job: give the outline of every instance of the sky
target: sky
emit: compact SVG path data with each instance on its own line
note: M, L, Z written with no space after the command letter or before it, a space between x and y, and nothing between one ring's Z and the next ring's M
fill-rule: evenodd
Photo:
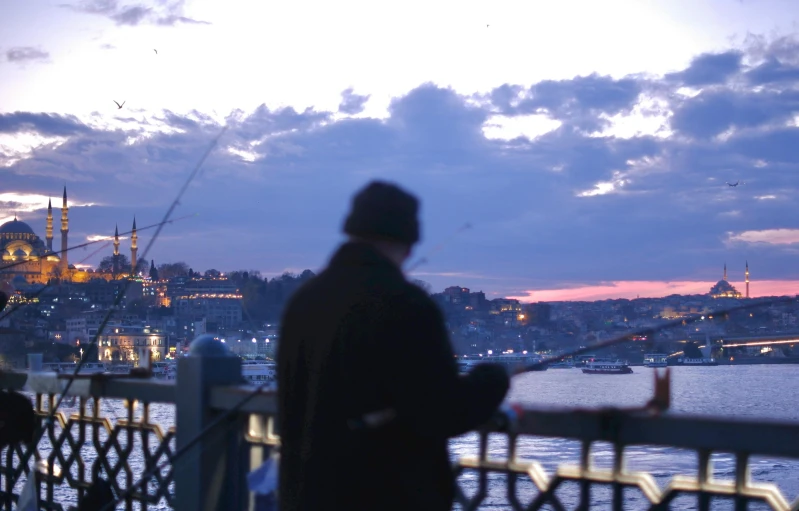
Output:
M48 198L58 207L65 184L70 202L70 245L128 229L135 215L139 227L159 222L213 139L228 127L174 211L182 220L166 227L145 256L158 264L183 260L196 270L257 270L267 275L322 269L342 237L341 228L352 194L373 178L394 181L422 200L422 240L414 255L427 259L409 275L428 282L436 292L453 285L526 301L585 300L707 292L727 263L729 280L741 290L745 263L750 263L752 297L799 291L799 173L799 5L790 0L607 0L458 2L442 1L367 2L362 0L273 2L190 0L30 0L0 4L0 192L0 224L17 216L43 237ZM108 248L74 252L71 261L92 265L112 252ZM140 256L155 230L139 232Z

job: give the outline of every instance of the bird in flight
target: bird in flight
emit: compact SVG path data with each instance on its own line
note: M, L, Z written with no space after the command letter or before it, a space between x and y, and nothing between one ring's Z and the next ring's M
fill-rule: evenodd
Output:
M736 183L731 183L727 182L726 184L731 187L736 187L741 183L738 181L734 182Z
M114 102L118 107L118 109L121 109L125 103L125 101L122 102L122 104L119 103L114 100Z
M158 54L157 50L155 48L154 50L155 54Z

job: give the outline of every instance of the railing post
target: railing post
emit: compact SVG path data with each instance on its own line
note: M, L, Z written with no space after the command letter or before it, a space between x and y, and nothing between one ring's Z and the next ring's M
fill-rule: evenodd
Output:
M241 467L242 442L241 421L238 416L221 423L210 431L174 464L175 492L176 511L231 511L244 509L248 499L245 474ZM213 386L238 384L243 382L240 359L232 355L223 343L206 334L196 338L190 346L189 355L178 360L176 410L176 444L179 449L197 437L203 429L223 412L214 412L210 407L210 391Z

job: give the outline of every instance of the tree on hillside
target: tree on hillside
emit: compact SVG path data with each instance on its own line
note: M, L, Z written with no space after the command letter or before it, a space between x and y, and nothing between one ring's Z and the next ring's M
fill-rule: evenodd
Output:
M128 257L124 254L119 254L118 259L118 268L116 269L118 274L129 274L131 271L131 263ZM97 268L98 271L112 273L114 272L114 256L112 255L103 258ZM139 258L136 270L137 273L144 271L146 272L149 267L149 265L145 259Z
M204 277L209 278L217 278L221 276L221 272L215 269L209 269L204 272Z
M165 263L158 266L159 277L164 280L179 277L187 277L189 274L189 266L184 262L177 262L173 263Z

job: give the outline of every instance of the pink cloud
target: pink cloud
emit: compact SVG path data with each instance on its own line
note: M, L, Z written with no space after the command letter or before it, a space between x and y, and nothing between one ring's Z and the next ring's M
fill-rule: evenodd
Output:
M768 229L757 231L746 231L730 236L728 240L750 243L785 244L790 244L799 243L799 229Z
M686 281L667 282L663 281L614 281L606 283L566 289L549 289L525 291L524 295L507 297L517 299L523 302L548 301L590 301L621 298L632 299L637 297L648 298L662 297L675 294L687 295L692 294L706 294L716 282ZM799 281L759 281L750 283L750 297L793 295L799 294ZM745 283L732 283L741 293L745 293Z

